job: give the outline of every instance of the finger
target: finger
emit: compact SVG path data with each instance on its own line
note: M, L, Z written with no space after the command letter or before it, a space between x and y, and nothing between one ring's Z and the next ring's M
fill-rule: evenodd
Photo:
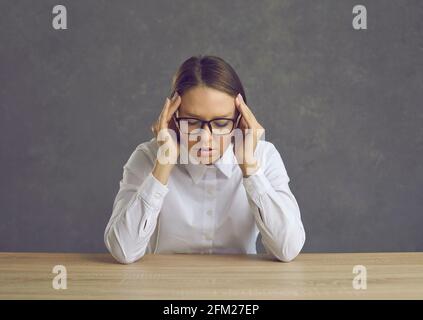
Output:
M242 115L240 116L244 116L244 112L240 102L238 98L238 96L236 96L235 99L235 104L236 108L239 112Z
M250 119L250 116L247 112L246 108L245 107L245 103L244 106L238 97L240 96L237 96L236 100L235 98L236 103L235 104L242 116L242 118L240 118L244 120L244 123L247 123L247 127L248 126L252 125L252 123Z
M155 135L155 126L154 122L151 126L151 130L154 135Z
M166 101L164 107L161 112L159 117L158 122L160 128L167 128L166 115L168 107L170 103L170 99L168 98L166 98Z
M162 117L167 107L167 106L170 101L170 100L167 96L166 98L161 111L159 116L159 120Z
M153 124L152 127L152 129L155 135L157 135L159 130L159 123L157 119Z
M173 115L179 107L181 103L181 97L178 95L176 95L168 107L167 114L167 122L169 122Z
M171 99L168 99L168 102L163 110L162 118L161 121L161 125L164 127L162 128L167 128L169 124L169 122L174 112L179 105L180 103L180 98L176 91L174 95Z
M248 125L249 124L245 121L244 117L242 117L240 123L241 127L245 129L249 128Z
M241 94L240 95L239 93L238 98L240 102L240 104L244 109L244 111L248 114L251 119L251 120L255 120L255 117L253 113L246 103L245 102Z

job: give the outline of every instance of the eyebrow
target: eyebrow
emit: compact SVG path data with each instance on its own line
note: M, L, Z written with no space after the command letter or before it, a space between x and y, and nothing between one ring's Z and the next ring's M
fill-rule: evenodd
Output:
M216 118L222 118L220 117L226 118L231 116L232 114L232 112L228 113L228 114L215 117ZM186 111L186 116L190 116L198 118L200 117L198 115L187 112Z

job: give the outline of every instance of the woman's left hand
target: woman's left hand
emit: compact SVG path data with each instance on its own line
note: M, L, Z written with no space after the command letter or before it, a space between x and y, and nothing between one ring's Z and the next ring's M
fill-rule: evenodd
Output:
M240 144L237 138L235 138L234 148L234 152L244 177L246 177L258 170L260 163L255 159L254 155L258 142L263 134L265 129L260 125L250 109L245 103L241 94L239 94L235 99L235 104L241 115L241 117L237 129L241 129L243 138Z

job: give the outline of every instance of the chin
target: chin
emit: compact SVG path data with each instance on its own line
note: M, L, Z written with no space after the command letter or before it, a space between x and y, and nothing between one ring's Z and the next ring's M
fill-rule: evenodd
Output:
M198 153L195 152L191 150L191 155L195 157L197 162L206 165L211 165L218 160L221 156L221 154L217 154L215 153L210 156L202 156Z
M211 165L219 159L217 158L210 159L206 158L201 158L201 157L197 160L201 161L199 162L206 165Z

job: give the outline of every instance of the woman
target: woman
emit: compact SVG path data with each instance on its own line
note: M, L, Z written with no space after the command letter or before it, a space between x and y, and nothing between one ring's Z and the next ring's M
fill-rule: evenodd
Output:
M288 185L290 180L280 155L273 143L261 140L263 129L247 105L244 90L240 80L233 68L221 58L214 56L189 57L180 67L173 79L171 100L167 98L159 117L152 127L154 138L138 145L123 168L123 177L114 203L111 217L104 234L104 241L112 256L121 263L131 263L141 258L147 253L181 253L256 254L256 242L259 232L264 249L280 261L288 262L295 258L302 249L305 239L305 234L297 202ZM251 143L239 143L235 132L242 132L242 137Z

